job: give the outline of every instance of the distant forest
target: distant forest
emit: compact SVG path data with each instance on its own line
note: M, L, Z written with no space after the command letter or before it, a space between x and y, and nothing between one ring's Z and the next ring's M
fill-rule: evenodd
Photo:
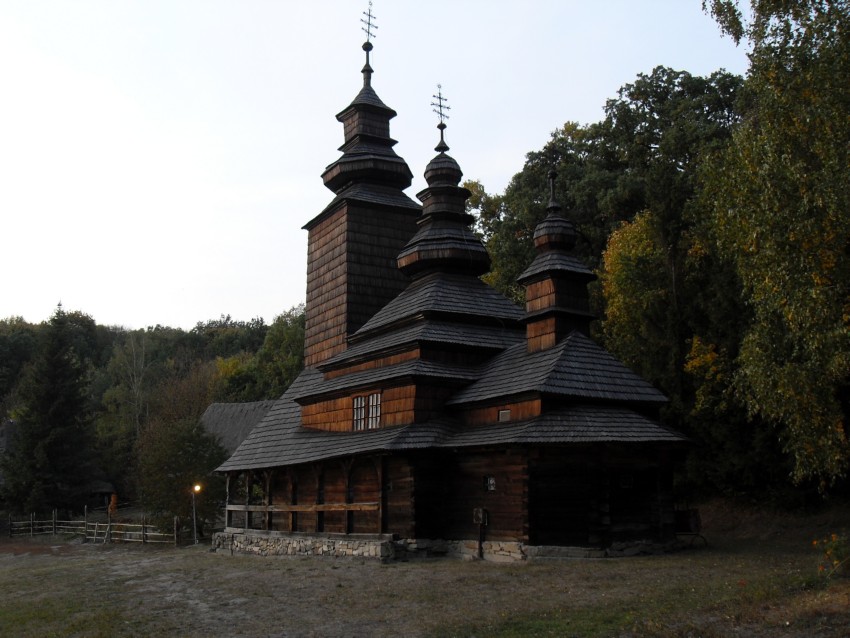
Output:
M303 363L304 309L301 305L281 314L269 325L261 319L235 321L229 315L197 324L191 331L160 326L135 331L96 324L94 319L81 311L67 311L59 306L49 321L35 325L18 318L0 319L0 412L11 432L9 452L0 464L4 481L2 489L8 508L23 512L58 508L76 510L83 504L92 481L110 482L122 501L140 501L148 505L161 502L161 483L171 484L171 491L185 491L197 480L207 481L211 470L225 458L223 449L199 427L199 418L211 403L252 401L279 397L301 370ZM160 514L187 513L187 497L180 506L168 507Z
M848 490L850 374L850 81L850 2L762 0L753 4L749 21L743 21L734 0L707 0L704 4L728 36L750 47L750 66L745 79L720 70L705 78L661 66L637 77L606 102L604 120L586 125L566 122L543 148L532 152L503 193L488 193L483 183L469 181L469 209L492 258L492 270L483 278L520 304L523 300L516 278L533 258L533 229L546 213L548 171L557 170L556 197L578 228L577 254L599 275L591 290L595 313L594 338L669 396L663 422L692 438L691 452L678 480L682 493L696 497L720 494L792 504ZM175 478L197 456L196 472L209 471L217 453L214 440L189 453L186 441L204 440L197 419L211 402L278 398L303 366L304 309L300 306L282 314L271 325L222 317L186 331L161 326L133 331L101 326L83 312L58 309L49 322L33 326L16 317L0 321L0 416L15 421L24 455L7 455L2 464L6 505L24 511L37 505L71 506L78 475L111 481L122 496L150 498L143 474ZM176 460L161 450L182 449Z

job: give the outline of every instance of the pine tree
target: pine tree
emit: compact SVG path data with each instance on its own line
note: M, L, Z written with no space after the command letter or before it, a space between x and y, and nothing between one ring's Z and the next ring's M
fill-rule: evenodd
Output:
M86 375L73 345L73 328L68 315L60 305L43 330L38 354L20 387L21 405L13 416L17 425L12 443L0 463L4 480L2 494L8 507L17 511L46 511L50 509L79 510L85 504L89 484L93 476L90 422L86 398Z

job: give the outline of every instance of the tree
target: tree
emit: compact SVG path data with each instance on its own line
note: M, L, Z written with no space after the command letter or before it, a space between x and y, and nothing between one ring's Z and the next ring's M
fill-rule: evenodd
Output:
M850 214L850 147L850 83L850 5L847 1L803 0L792 3L781 0L752 2L750 23L743 20L737 1L715 0L707 4L724 29L737 40L748 39L752 47L747 85L748 107L730 145L705 169L706 193L713 212L712 220L719 250L736 268L752 318L737 355L735 384L751 415L766 419L778 426L785 449L795 458L795 480L817 479L824 488L845 474L850 458L846 427L850 399Z
M681 238L692 223L691 205L696 187L696 170L703 152L727 140L738 117L736 104L742 78L720 70L706 78L659 66L648 75L640 73L634 82L621 87L616 98L607 101L605 121L585 126L567 122L540 151L528 153L524 169L513 177L503 196L490 196L477 182L466 182L473 194L468 203L478 215L478 225L494 264L487 278L495 287L518 299L523 293L515 287L515 279L534 257L532 238L535 226L545 215L548 171L554 167L558 174L556 187L560 200L576 225L580 237L575 250L592 268L598 266L609 235L623 222L630 221L641 211L651 210L656 221L660 240L672 268L681 254Z
M671 283L667 275L667 260L663 244L656 235L657 222L649 211L636 215L632 222L623 224L611 236L603 256L602 281L603 294L606 302L606 316L603 326L606 343L630 367L655 384L664 385L670 375L668 337L670 330Z
M280 397L303 369L305 315L303 303L276 317L266 334L262 347L252 356L239 355L217 360L218 376L215 400L233 402L266 400Z
M160 525L167 526L175 515L180 517L185 524L191 525L192 515L192 485L201 484L203 493L197 497L196 503L198 520L201 530L205 521L214 521L218 513L220 503L224 498L224 479L212 471L227 459L227 454L215 438L205 431L198 420L185 418L174 421L155 420L149 423L136 442L138 493L142 505Z
M14 415L17 426L11 446L2 460L2 472L5 479L2 491L8 505L18 511L32 511L49 509L80 510L87 500L89 483L96 477L92 457L91 415L87 399L86 373L75 346L77 334L74 321L79 315L65 313L60 304L42 332L37 355L20 387L21 405Z
M11 317L0 321L0 419L5 419L12 408L14 402L13 393L18 384L25 366L34 358L36 350L36 327L26 322L20 317Z

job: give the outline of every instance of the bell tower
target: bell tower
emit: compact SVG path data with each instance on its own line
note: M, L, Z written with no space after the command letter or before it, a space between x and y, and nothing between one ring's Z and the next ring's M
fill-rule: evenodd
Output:
M311 367L345 350L348 337L405 288L407 281L396 265L396 257L416 231L420 207L402 191L411 184L412 174L406 163L392 148L397 142L390 137L389 122L397 113L382 102L370 84L373 72L370 62L375 26L371 6L364 21L367 39L362 48L366 54L362 89L350 104L335 117L343 124L344 142L339 149L343 155L327 167L322 176L325 184L336 195L328 206L304 226L308 233L305 365Z

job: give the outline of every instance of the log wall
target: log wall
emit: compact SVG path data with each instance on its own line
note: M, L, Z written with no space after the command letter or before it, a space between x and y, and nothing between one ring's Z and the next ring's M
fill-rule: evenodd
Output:
M268 529L273 531L342 534L350 533L365 534L391 533L410 538L413 532L414 499L413 494L413 474L407 460L402 457L371 456L354 459L330 460L326 462L274 469L269 485L268 507L263 505L230 506L234 509L247 509L256 519L266 509L272 509ZM258 524L256 529L267 529Z
M429 458L424 456L417 466L417 533L425 537L456 539L478 539L480 527L473 520L473 512L477 507L487 510L489 520L484 530L486 540L526 541L528 533L526 510L528 484L526 452L516 449L487 452L460 452Z

